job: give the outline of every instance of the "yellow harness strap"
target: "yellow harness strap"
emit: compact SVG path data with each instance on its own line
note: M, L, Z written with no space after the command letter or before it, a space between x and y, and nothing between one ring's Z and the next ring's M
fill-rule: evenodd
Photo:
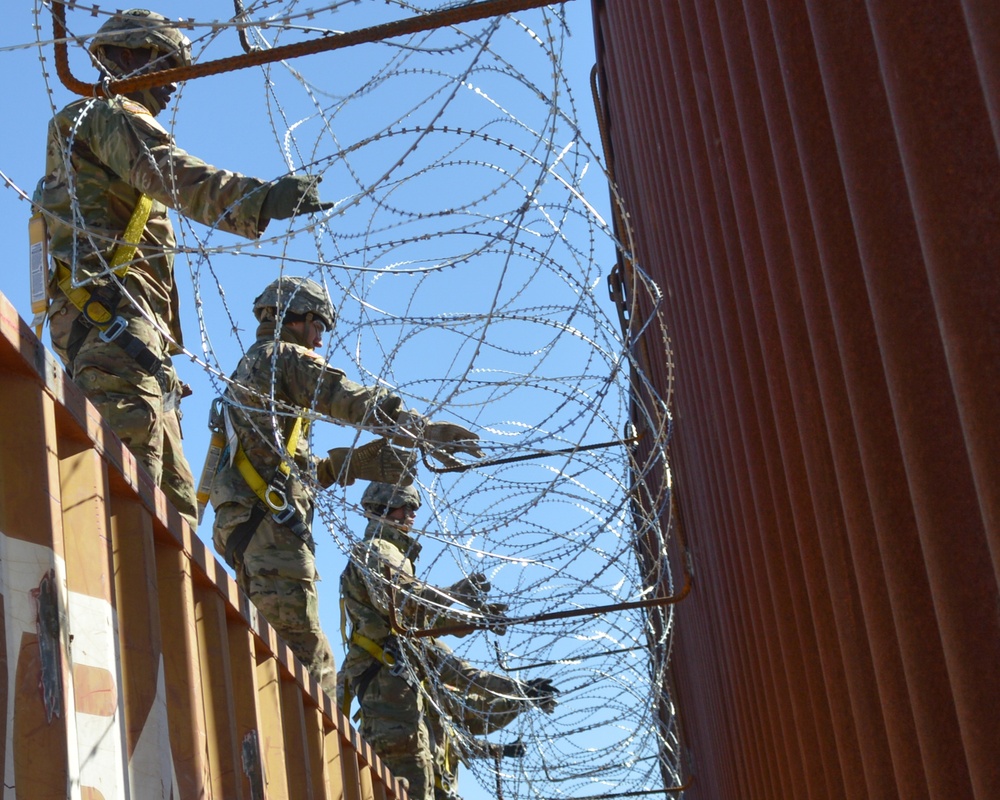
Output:
M355 632L351 634L350 641L363 649L375 659L391 669L396 665L397 660L393 655L386 653L384 649L377 643L369 638Z
M266 506L274 511L284 510L288 504L287 498L280 496L261 476L248 459L240 442L239 443L233 462L251 490ZM309 423L298 416L285 446L287 454L291 459L298 448L299 439L308 428ZM277 469L286 479L292 470L288 460L282 460Z
M396 657L386 651L375 641L357 632L352 632L348 637L347 628L346 602L342 595L340 602L341 618L341 634L344 645L354 644L362 648L373 658L391 669L398 663ZM345 681L345 690L341 710L347 717L353 698L353 693L350 688L349 683Z
M442 726L444 742L442 748L442 759L441 770L442 774L435 775L435 779L436 787L446 792L452 792L456 790L457 786L457 768L454 757L454 750L452 742L452 738L446 726Z
M124 232L122 242L116 247L111 259L110 266L120 277L124 277L130 262L134 259L142 233L148 220L153 201L149 195L142 194L139 198ZM121 267L125 267L119 273L117 269Z
M142 194L139 198L124 232L122 242L115 247L110 263L111 270L120 278L124 278L127 273L130 262L134 259L142 233L148 220L153 201L148 195ZM59 287L74 306L82 312L91 300L91 291L84 286L73 286L73 277L68 267L60 262L56 263L56 277ZM99 326L106 324L112 320L113 310L106 308L95 302L85 313L92 322Z

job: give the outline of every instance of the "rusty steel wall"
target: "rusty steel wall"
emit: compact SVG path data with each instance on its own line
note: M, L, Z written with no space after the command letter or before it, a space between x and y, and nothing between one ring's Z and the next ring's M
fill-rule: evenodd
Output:
M8 302L0 295L0 681L0 776L4 797L94 800L219 798L248 800L406 800L406 792L324 694L161 493Z
M1000 4L967 0L593 0L601 106L607 129L607 155L628 213L636 260L663 288L673 350L675 432L671 451L678 508L694 563L694 590L677 608L673 674L695 800L805 798L1000 799L1000 32ZM647 368L660 381L667 380L667 355L660 346Z

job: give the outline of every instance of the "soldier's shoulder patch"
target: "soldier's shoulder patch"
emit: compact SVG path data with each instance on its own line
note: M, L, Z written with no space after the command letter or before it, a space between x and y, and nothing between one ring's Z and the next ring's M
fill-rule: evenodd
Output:
M309 359L324 367L327 363L326 359L318 353L308 348L302 348L298 354L301 357Z
M170 140L170 135L155 118L149 110L143 105L131 100L124 100L121 107L129 114L128 118L133 128L143 134L153 136L156 140Z
M154 115L142 104L129 99L124 99L121 104L121 107L125 110L133 114L144 115L151 117Z

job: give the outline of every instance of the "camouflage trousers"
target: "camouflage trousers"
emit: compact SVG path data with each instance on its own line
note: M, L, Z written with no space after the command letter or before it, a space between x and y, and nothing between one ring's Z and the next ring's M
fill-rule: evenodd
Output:
M409 795L412 800L433 800L435 793L434 761L428 728L424 715L424 701L418 688L411 687L402 676L393 676L387 668L381 668L370 682L361 700L361 733L396 777L405 778L409 784Z
M71 361L67 349L74 322L79 313L73 306L65 305L51 316L50 329L53 347L64 362L73 379L122 441L127 446L191 527L197 529L197 500L193 473L183 453L180 408L181 385L163 349L161 334L140 315L129 319L129 331L147 345L153 353L164 359L164 365L156 376L150 376L117 345L100 340L97 329L91 329Z
M336 673L333 653L320 625L316 582L320 579L315 567L315 558L303 541L287 528L274 522L268 514L261 522L242 556L235 565L237 583L332 700L336 698ZM213 541L216 550L224 555L228 538L238 526L249 518L252 507L236 503L224 503L216 508Z

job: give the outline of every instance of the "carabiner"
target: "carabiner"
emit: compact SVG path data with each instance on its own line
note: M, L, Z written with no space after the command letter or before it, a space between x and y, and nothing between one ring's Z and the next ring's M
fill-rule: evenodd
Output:
M265 491L263 499L277 520L279 515L283 512L287 512L290 506L283 490L277 489L273 485L269 485ZM284 517L280 522L287 521L288 517ZM290 512L294 515L294 507ZM272 497L277 498L277 500L272 500Z

